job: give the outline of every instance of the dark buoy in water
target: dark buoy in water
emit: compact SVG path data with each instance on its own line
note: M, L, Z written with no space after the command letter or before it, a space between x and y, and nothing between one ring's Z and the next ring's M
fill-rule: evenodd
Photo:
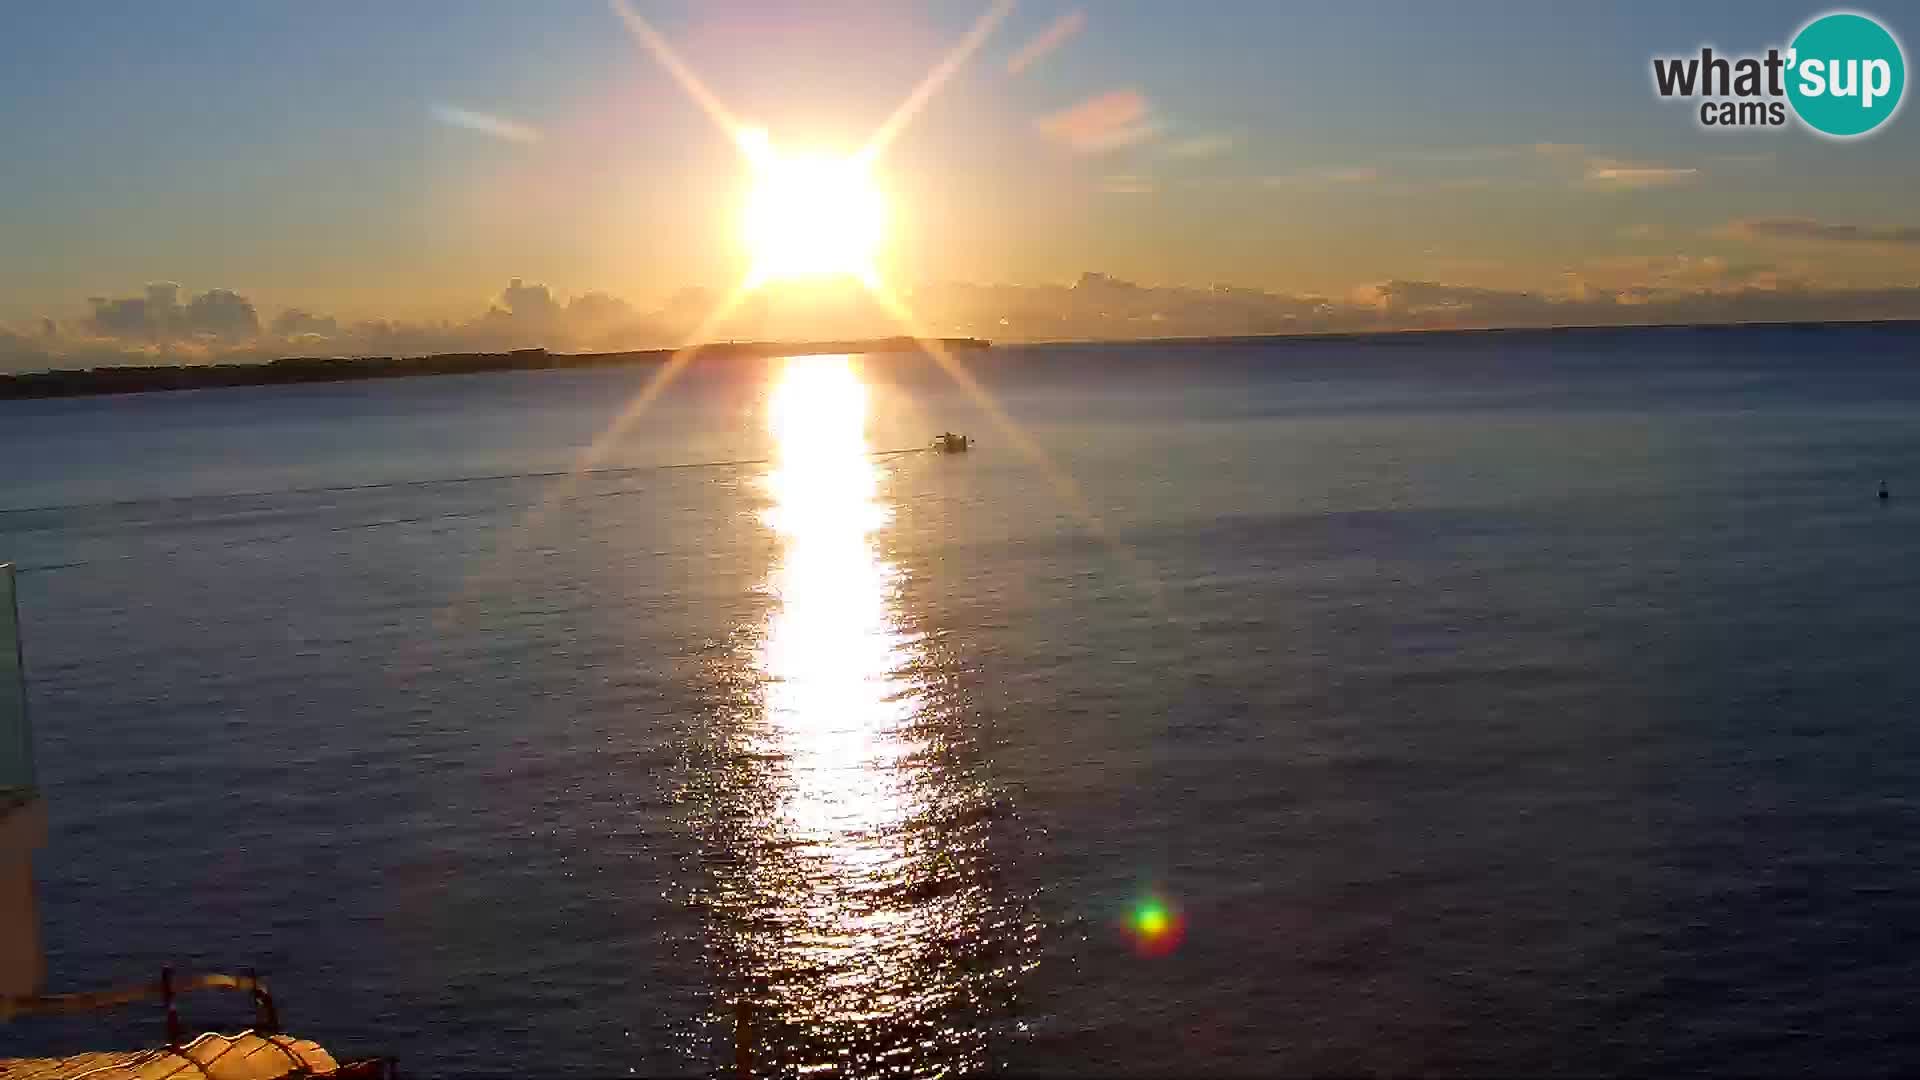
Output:
M1883 480L1880 484L1878 494L1878 499L1884 502L1890 499L1890 495L1887 483Z

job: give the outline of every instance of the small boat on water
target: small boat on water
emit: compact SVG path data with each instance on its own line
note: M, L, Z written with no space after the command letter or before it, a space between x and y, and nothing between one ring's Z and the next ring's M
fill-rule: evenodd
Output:
M942 453L966 453L970 447L968 435L943 432L933 440L932 449Z

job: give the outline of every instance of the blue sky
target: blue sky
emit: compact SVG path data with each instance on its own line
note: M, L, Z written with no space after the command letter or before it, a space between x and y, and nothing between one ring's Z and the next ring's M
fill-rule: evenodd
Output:
M1920 245L1873 240L1919 224L1920 146L1910 109L1871 140L1835 145L1798 130L1704 133L1684 104L1655 100L1646 69L1654 52L1764 49L1826 7L1779 3L1440 4L1027 3L1019 5L882 162L895 213L888 268L903 281L1064 282L1089 269L1161 285L1216 284L1336 296L1396 278L1509 290L1630 288L1634 260L1667 260L1714 288L1709 267L1772 266L1774 277L1824 289L1913 285ZM267 4L192 0L164 5L20 6L0 38L0 140L8 158L0 216L0 321L80 316L88 296L134 294L149 280L242 291L264 310L293 305L350 316L459 317L518 275L570 294L601 288L648 304L684 285L722 287L740 271L733 223L745 180L738 155L599 2ZM987 6L983 4L694 4L635 3L732 107L786 144L852 149ZM504 139L436 120L436 106L482 113L539 133L538 141ZM1006 62L1063 18L1079 29L1017 74ZM1120 129L1084 139L1070 110L1092 101L1118 110ZM1857 241L1819 230L1742 230L1742 223L1784 220L1859 227ZM1888 6L1878 12L1897 34L1913 34L1920 11Z

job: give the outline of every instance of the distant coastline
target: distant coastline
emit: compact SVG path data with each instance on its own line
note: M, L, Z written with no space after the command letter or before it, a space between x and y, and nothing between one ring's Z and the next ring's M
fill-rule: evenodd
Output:
M285 358L268 362L200 365L137 365L68 369L0 375L0 400L48 398L483 373L621 366L663 362L682 350L662 349L564 355L536 348L500 353L449 353L415 357ZM808 342L731 342L702 345L692 349L704 357L721 360L850 353L891 353L923 351L934 345L948 350L990 349L991 342L975 338L919 338L899 336L887 338Z
M535 348L508 352L435 354L412 357L285 358L267 362L196 365L132 365L0 374L0 401L13 400L516 371L553 370L638 365L667 361L678 350L664 349L570 354ZM1679 332L1719 335L1759 332L1815 333L1852 328L1920 334L1920 319L1873 319L1676 323L1610 323L1554 326L1436 327L1204 336L1036 339L1016 342L1022 346L1224 346L1290 343L1304 346L1351 344L1408 344L1439 339L1570 337ZM965 337L920 338L896 337L805 342L729 342L705 344L692 349L707 358L721 360L846 353L884 354L925 351L935 345L950 350L983 350L995 347L990 340Z
M1009 343L1024 346L1065 345L1251 345L1290 342L1305 344L1374 343L1410 342L1440 338L1591 336L1656 332L1695 332L1703 334L1736 334L1744 332L1817 332L1848 329L1877 329L1920 333L1920 319L1890 318L1886 319L1861 319L1616 323L1491 326L1420 326L1391 328L1210 335L1180 335L1156 337L1032 339Z

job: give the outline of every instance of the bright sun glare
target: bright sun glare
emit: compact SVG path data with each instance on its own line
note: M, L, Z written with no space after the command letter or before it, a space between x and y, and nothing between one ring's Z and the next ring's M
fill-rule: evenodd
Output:
M738 139L754 170L754 185L747 202L744 221L745 240L753 262L752 278L757 281L789 277L834 274L870 276L885 226L885 205L864 158L786 157L773 147L764 130L747 130Z

